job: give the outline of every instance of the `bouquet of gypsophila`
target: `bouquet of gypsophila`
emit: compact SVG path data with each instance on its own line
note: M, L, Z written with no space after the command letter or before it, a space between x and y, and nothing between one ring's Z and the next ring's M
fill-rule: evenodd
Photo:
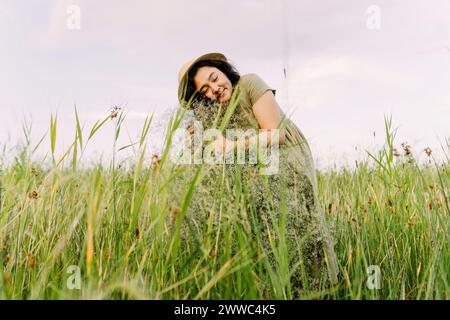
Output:
M200 163L196 162L184 165L183 174L179 175L174 190L178 189L192 181L199 167L201 166L201 174L191 201L187 214L191 223L199 227L202 225L199 221L205 221L212 215L214 216L213 223L218 223L218 216L214 214L219 211L219 207L226 208L230 214L240 211L237 207L236 199L240 197L241 190L237 190L237 186L242 186L242 182L251 180L251 177L258 175L258 168L256 164L246 163L245 165L241 164L237 164L237 155L235 152L233 161L219 161L213 164L205 162L203 156ZM210 102L198 101L193 103L189 110L193 115L185 124L188 131L191 135L184 152L191 152L192 159L195 160L195 153L199 151L195 146L200 145L200 151L202 155L206 146L213 141L203 141L202 135L198 132L204 132L209 129L220 129L222 125L224 129L221 133L225 134L225 130L231 129L246 129L251 126L245 114L243 114L238 105L231 113L229 108L233 108L233 106ZM226 197L217 197L221 192L226 194ZM180 192L174 192L177 196L184 193L180 189ZM174 200L180 204L182 199ZM200 139L200 141L195 141L195 139Z
M229 140L239 140L248 139L258 134L259 128L257 121L253 114L248 112L244 109L234 103L224 104L213 102L198 101L192 104L191 110L197 123L197 128L193 125L190 127L195 131L194 129L198 129L205 131L209 129L216 129L216 134L220 134L225 138ZM235 148L231 154L234 158L230 159L230 154L225 155L227 164L242 162L244 160L247 167L254 165L257 169L264 166L262 159L257 153L257 149L251 148L251 149L241 150L246 159L237 159L238 152ZM197 147L200 143L204 149L205 145L204 141L196 141ZM211 136L206 137L210 138Z

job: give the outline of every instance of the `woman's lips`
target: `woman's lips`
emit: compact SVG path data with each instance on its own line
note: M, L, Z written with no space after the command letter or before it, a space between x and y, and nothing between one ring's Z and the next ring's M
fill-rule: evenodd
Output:
M223 97L224 96L224 92L226 89L227 88L223 89L223 90L219 96L219 99Z

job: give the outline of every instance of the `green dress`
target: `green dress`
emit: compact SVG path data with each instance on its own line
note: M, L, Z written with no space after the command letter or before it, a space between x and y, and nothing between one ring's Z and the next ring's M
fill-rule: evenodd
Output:
M284 211L285 234L289 255L289 265L293 270L291 281L293 289L304 290L305 284L311 289L318 289L324 285L337 283L338 268L334 248L334 242L325 221L324 212L318 200L317 180L313 160L309 146L303 134L293 122L286 118L283 113L283 120L286 136L285 143L279 146L279 169L277 174L269 175L258 175L259 166L250 164L242 165L242 183L249 187L250 200L249 205L255 214L257 221L253 228L258 228L259 240L270 262L276 271L276 258L269 242L276 242L279 232L274 232L274 225L279 226ZM239 96L238 103L226 127L228 129L238 128L243 130L252 129L260 129L251 107L266 91L271 90L275 95L275 90L270 87L256 74L247 74L242 76L232 91ZM211 191L217 181L216 177L222 169L214 170L214 166L210 166L209 186L201 182L193 200L193 212L199 212L205 207L210 209L215 193ZM197 120L201 121L204 129L212 127L215 117L225 115L226 108L218 104L205 105L200 103L192 107ZM233 202L233 192L230 192L230 206ZM204 201L196 201L195 196Z

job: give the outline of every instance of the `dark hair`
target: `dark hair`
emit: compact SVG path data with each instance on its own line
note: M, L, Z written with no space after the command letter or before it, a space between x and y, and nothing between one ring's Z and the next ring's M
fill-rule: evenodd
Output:
M199 94L198 93L195 86L194 78L199 68L206 66L215 67L224 73L231 82L233 87L236 85L240 78L240 74L233 65L228 62L217 60L204 60L196 63L191 67L188 73L187 77L187 81L186 94L184 98L185 102L189 101L192 96L197 94L192 101L195 102L199 102L201 101L208 102L209 99Z

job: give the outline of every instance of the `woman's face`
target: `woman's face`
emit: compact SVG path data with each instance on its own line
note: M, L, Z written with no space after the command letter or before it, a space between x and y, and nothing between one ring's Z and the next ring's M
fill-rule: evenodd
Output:
M196 89L201 95L209 99L209 100L216 101L222 104L227 102L231 99L232 89L232 85L230 81L226 75L221 71L215 67L204 66L199 68L195 76L194 77L194 81Z

